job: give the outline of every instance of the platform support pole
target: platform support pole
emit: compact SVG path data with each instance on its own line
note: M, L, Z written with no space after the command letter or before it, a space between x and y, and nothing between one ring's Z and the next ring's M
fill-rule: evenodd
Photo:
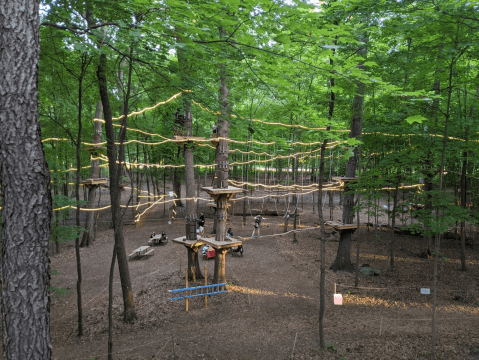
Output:
M208 285L207 276L207 267L205 264L204 269L204 274L205 282L205 286ZM208 295L205 295L205 308L209 307L208 306ZM205 289L206 291L208 290L206 289Z
M185 271L185 288L188 288L188 268L186 268ZM186 312L188 312L189 299L187 297L185 300ZM189 291L186 291L186 296L190 295L189 294Z

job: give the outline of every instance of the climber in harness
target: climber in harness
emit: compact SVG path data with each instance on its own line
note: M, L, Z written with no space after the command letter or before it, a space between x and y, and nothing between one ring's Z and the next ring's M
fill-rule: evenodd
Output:
M251 237L254 238L255 231L257 230L257 237L260 238L260 228L262 220L266 218L261 217L263 216L261 215L257 215L254 219L254 227L253 232Z

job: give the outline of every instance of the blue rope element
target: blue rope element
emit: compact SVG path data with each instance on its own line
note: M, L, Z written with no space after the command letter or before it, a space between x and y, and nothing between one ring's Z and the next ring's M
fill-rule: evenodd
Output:
M185 296L173 298L169 299L172 301L172 300L176 300L190 298L203 296L207 295L211 295L223 293L227 293L229 291L225 290L223 291L213 292L209 293L199 294Z
M187 291L191 291L200 289L211 288L215 287L224 286L228 284L226 283L222 283L220 284L216 284L200 286L196 287L184 288L183 289L167 290L171 293L174 293Z

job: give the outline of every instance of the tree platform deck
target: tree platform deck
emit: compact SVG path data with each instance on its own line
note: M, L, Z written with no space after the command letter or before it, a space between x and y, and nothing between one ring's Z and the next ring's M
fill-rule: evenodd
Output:
M90 186L96 185L107 184L108 183L108 179L106 178L90 178L80 182L81 185Z
M204 187L201 187L201 190L207 192L216 202L221 195L226 195L226 200L228 200L232 197L237 193L242 193L244 190L240 188L230 186L223 188Z
M216 208L217 206L218 205L214 202L208 202L206 205L210 207L212 207ZM227 204L227 207L228 209L231 205L232 204Z
M222 188L205 187L201 187L201 191L202 190L206 192L211 196L215 195L226 194L233 194L240 193L244 191L245 190L240 188L229 186L228 187Z
M216 138L209 138L211 139L207 139L215 146L217 146L219 143L220 139Z
M330 226L334 228L334 229L338 231L349 230L355 230L357 229L357 225L353 224L344 224L340 222L336 221L329 221L325 222L326 227L327 226Z
M357 177L342 177L336 176L338 177L332 177L332 180L334 181L345 182L350 182L355 181L359 178Z
M174 135L173 138L174 141L180 146L188 142L193 142L197 141L202 142L206 140L206 138L205 137L201 137L187 136Z

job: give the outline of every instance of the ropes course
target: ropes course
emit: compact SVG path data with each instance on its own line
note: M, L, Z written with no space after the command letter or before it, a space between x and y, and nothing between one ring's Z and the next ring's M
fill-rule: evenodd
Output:
M216 150L216 146L209 143L217 144L222 140L232 144L243 145L253 145L265 147L275 146L274 151L257 151L249 149L234 148L229 150L230 154L241 153L241 160L229 162L229 166L241 166L242 179L244 175L243 168L252 165L253 177L256 181L240 181L229 179L228 183L235 187L254 189L262 189L271 193L263 195L246 195L236 196L232 201L245 200L262 200L264 205L265 198L273 198L309 195L319 191L317 184L293 185L275 184L280 181L272 174L278 171L277 166L267 167L276 161L288 160L287 175L290 171L290 160L298 161L298 171L309 173L313 176L313 171L318 171L318 159L321 149L317 146L322 145L324 140L307 142L301 141L282 141L280 145L278 141L265 142L252 139L242 140L227 137L201 138L195 137L193 141L198 146ZM178 201L212 201L201 197L181 198L166 199L166 194L156 195L144 190L127 188L137 192L137 199L153 197L154 201L140 202L134 205L122 206L124 208L140 208L147 207L141 213L137 213L135 222L158 205L172 203ZM153 147L171 143L180 145L185 142L184 136L179 139L167 137L161 134L130 127L125 128L129 132L158 138L162 141L145 141L138 139L129 139L123 142L124 146L134 144ZM229 117L269 126L289 128L310 131L326 131L330 133L350 133L345 129L333 129L325 127L311 127L300 124L286 124L279 122L272 122L230 114ZM133 161L122 161L121 164L127 168L172 170L185 168L185 164L168 164L163 162L157 163ZM330 174L334 158L338 160L345 156L339 152L341 147L348 150L347 139L332 139L328 143L326 149L330 150L330 155L323 158L331 159L330 168ZM192 90L184 90L173 95L167 99L149 107L130 113L125 117L129 118L140 115L177 100L183 93L190 93ZM74 209L87 212L107 210L111 205L95 208L87 208L68 205L54 209L54 211ZM288 154L276 154L276 144L282 148L309 147L309 151L295 151ZM323 185L323 191L344 191L344 183L334 182ZM106 155L101 154L91 155L89 160L106 162L97 166L101 168L107 168L109 159ZM366 132L362 134L372 136L381 135L394 137L409 136L415 136L419 134L390 134L375 132ZM194 164L193 168L206 170L205 181L208 170L217 167L216 163L209 164ZM213 111L201 103L191 100L198 108L213 115L220 115L219 111ZM107 141L93 143L89 142L81 142L83 146L92 147L98 149L105 146ZM67 138L46 138L41 142L72 142ZM53 172L67 172L78 171L73 167L66 169L49 170ZM269 171L273 178L274 184L266 184L266 176ZM421 184L398 187L402 189L411 188L419 188ZM265 174L264 184L260 183L259 178L260 171ZM383 153L374 153L369 155L386 155L397 151L390 151ZM81 166L81 170L91 169L93 165ZM306 164L306 169L299 170L299 163ZM94 122L106 123L103 119L94 118ZM374 190L394 190L393 186ZM125 119L123 115L112 119L114 121ZM459 138L447 137L451 140L464 140ZM272 191L282 191L283 193L273 194ZM114 127L123 127L119 124L113 124ZM430 136L441 137L441 135L429 134ZM338 147L338 155L333 153ZM74 184L69 181L62 184ZM290 181L288 174L285 181ZM138 195L144 192L148 195ZM248 159L243 159L246 154ZM405 151L410 149L397 150Z

